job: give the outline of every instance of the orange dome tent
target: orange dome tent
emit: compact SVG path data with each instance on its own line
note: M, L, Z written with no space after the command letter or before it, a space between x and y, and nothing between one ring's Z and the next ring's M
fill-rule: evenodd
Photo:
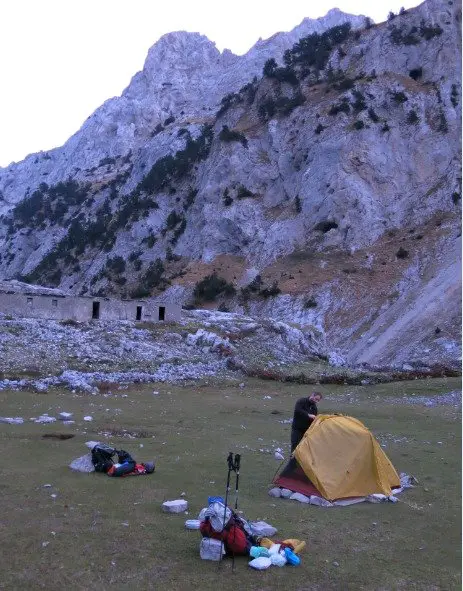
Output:
M388 496L392 495L392 489L400 487L400 479L392 464L368 428L355 418L341 415L318 415L295 450L294 457L274 482L278 486L308 495L317 495L331 501L351 497L362 497L372 494L381 493Z

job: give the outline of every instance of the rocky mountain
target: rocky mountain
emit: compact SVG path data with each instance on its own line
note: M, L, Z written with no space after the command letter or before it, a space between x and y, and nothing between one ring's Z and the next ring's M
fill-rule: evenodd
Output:
M306 19L290 33L278 33L241 56L219 52L211 41L197 33L169 33L150 49L142 72L136 74L122 96L107 100L63 147L33 155L0 171L0 279L18 279L82 293L169 298L188 306L211 307L290 322L323 335L329 347L353 364L387 365L460 364L461 292L461 2L431 0L375 26L368 18L345 15L335 8L318 21Z

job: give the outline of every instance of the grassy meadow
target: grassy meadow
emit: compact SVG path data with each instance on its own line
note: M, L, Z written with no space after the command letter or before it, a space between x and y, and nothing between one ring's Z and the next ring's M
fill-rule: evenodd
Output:
M0 391L0 416L36 417L45 412L56 417L60 411L74 412L75 424L0 424L1 466L0 495L0 590L138 590L239 589L257 591L284 589L288 591L328 590L452 590L461 588L461 413L455 406L413 404L413 396L428 396L438 402L440 394L462 388L457 377L368 386L318 386L325 396L319 412L338 412L358 417L374 432L398 471L414 475L420 484L401 494L399 504L361 504L348 507L322 508L269 497L267 491L279 463L272 454L279 446L288 457L291 424L281 422L291 418L295 400L308 392L307 386L247 379L242 389L238 382L216 383L212 380L181 386L165 384L134 385L93 395L57 390L46 393ZM230 559L219 564L199 558L200 533L184 529L185 519L195 519L210 495L224 495L227 472L226 458L229 451L242 454L238 506L249 520L265 520L279 529L274 539L294 537L307 541L299 567L272 568L261 572L250 569L246 557L236 558L234 572ZM84 474L71 471L67 464L87 452L85 441L99 439L131 452L138 461L156 461L156 473L146 476L117 479L100 474ZM162 513L162 501L184 498L189 502L188 515ZM46 434L73 434L70 439L43 438ZM83 422L84 415L93 415L93 422Z

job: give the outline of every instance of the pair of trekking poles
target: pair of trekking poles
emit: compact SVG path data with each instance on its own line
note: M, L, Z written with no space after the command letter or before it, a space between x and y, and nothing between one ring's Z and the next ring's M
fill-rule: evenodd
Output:
M235 495L234 512L237 512L238 508L239 481L240 467L241 455L229 452L227 459L228 472L227 477L226 491L224 505L224 512L222 532L225 530L228 503L230 488L231 473L234 472L236 476L235 481ZM221 542L220 556L219 567L222 560L223 546L223 538ZM234 570L235 562L233 552L232 559L232 570Z

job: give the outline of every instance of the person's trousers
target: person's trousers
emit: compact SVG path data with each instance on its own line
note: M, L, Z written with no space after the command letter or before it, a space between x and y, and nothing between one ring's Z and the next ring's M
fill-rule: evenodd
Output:
M291 432L291 453L293 452L301 440L302 440L304 433L294 429L292 429Z

